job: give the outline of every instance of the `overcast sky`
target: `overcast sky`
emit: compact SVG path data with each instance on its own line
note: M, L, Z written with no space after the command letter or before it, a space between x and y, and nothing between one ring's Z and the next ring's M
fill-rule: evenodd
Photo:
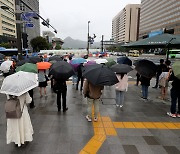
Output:
M87 39L87 33L88 21L90 21L90 35L96 34L97 38L96 37L95 41L100 41L103 34L105 40L109 40L111 38L112 32L112 20L114 16L118 14L127 4L140 4L141 0L39 0L40 2L40 14L45 18L49 18L50 20L50 24L57 29L58 32L56 36L61 38L64 39L69 36L73 38L74 39L78 39L86 41ZM46 30L54 31L50 28L48 29L41 24L41 31Z

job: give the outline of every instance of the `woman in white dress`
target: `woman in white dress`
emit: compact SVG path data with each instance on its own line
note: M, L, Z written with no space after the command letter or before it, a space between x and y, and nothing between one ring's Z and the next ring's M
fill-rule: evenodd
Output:
M33 130L30 117L28 112L27 105L25 105L31 103L32 99L29 95L29 93L26 93L22 95L18 97L18 98L20 102L21 110L23 109L23 111L22 115L20 119L7 119L7 135L6 133L7 140L7 144L13 142L19 147L27 141L29 142L33 140L32 134L33 136ZM24 109L23 107L24 104Z

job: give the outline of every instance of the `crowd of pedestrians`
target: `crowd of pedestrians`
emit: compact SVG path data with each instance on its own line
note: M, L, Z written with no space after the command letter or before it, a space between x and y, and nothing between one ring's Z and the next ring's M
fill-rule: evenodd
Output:
M33 140L32 136L33 134L33 130L30 117L27 108L27 104L30 104L30 108L34 108L35 106L33 98L33 88L26 93L18 97L20 101L20 105L23 112L21 118L17 119L7 119L7 144L14 142L17 146L21 146L21 144L25 144L26 141L29 142ZM161 99L166 101L167 97L168 82L172 80L171 97L171 105L170 112L167 112L167 115L174 118L176 117L180 117L180 80L176 77L175 77L173 72L170 66L170 61L166 61L165 64L163 59L161 59L157 70L156 77L156 85L152 88L156 88L160 87L161 91ZM92 117L95 122L98 122L98 118L100 99L104 86L100 85L95 85L83 77L84 64L80 63L76 70L74 68L75 74L71 77L73 77L72 82L77 91L79 88L79 81L80 83L80 91L83 91L84 97L87 98L87 113L86 118L88 122L92 122ZM40 99L44 96L47 97L46 87L50 77L51 83L51 87L57 95L56 101L57 103L57 109L59 113L62 109L65 113L68 109L66 104L67 90L66 80L56 78L52 75L47 73L46 70L38 70L38 76ZM117 73L116 75L119 82L115 84L116 102L116 107L122 108L125 102L124 101L125 94L128 90L128 73ZM142 99L148 101L148 89L150 85L151 78L148 78L137 73L137 81L136 85L138 86L140 81L142 88ZM11 70L15 73L15 63L13 63ZM10 75L10 72L4 72L4 77ZM67 63L72 60L72 56L68 59L70 60L64 59ZM178 101L178 110L176 113L176 105ZM92 109L94 105L94 114L93 116ZM8 99L13 96L7 95Z

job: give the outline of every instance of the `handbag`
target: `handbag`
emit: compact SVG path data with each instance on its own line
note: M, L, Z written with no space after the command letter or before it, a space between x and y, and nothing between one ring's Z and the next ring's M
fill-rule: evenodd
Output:
M23 112L24 106L24 104L22 110L21 109L20 102L18 98L16 97L10 97L10 99L8 99L5 103L5 108L6 118L9 119L17 119L21 118Z

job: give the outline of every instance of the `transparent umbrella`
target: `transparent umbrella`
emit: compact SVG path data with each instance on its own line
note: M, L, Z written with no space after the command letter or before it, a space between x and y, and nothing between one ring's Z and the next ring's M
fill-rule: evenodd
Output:
M8 61L4 61L2 64L1 63L0 70L6 73L7 72L9 72L10 68L13 63L14 62L10 60L6 60Z
M38 78L37 74L33 73L26 72L20 71L16 73L11 75L7 76L4 80L1 87L0 93L6 94L10 95L19 96L38 86Z

